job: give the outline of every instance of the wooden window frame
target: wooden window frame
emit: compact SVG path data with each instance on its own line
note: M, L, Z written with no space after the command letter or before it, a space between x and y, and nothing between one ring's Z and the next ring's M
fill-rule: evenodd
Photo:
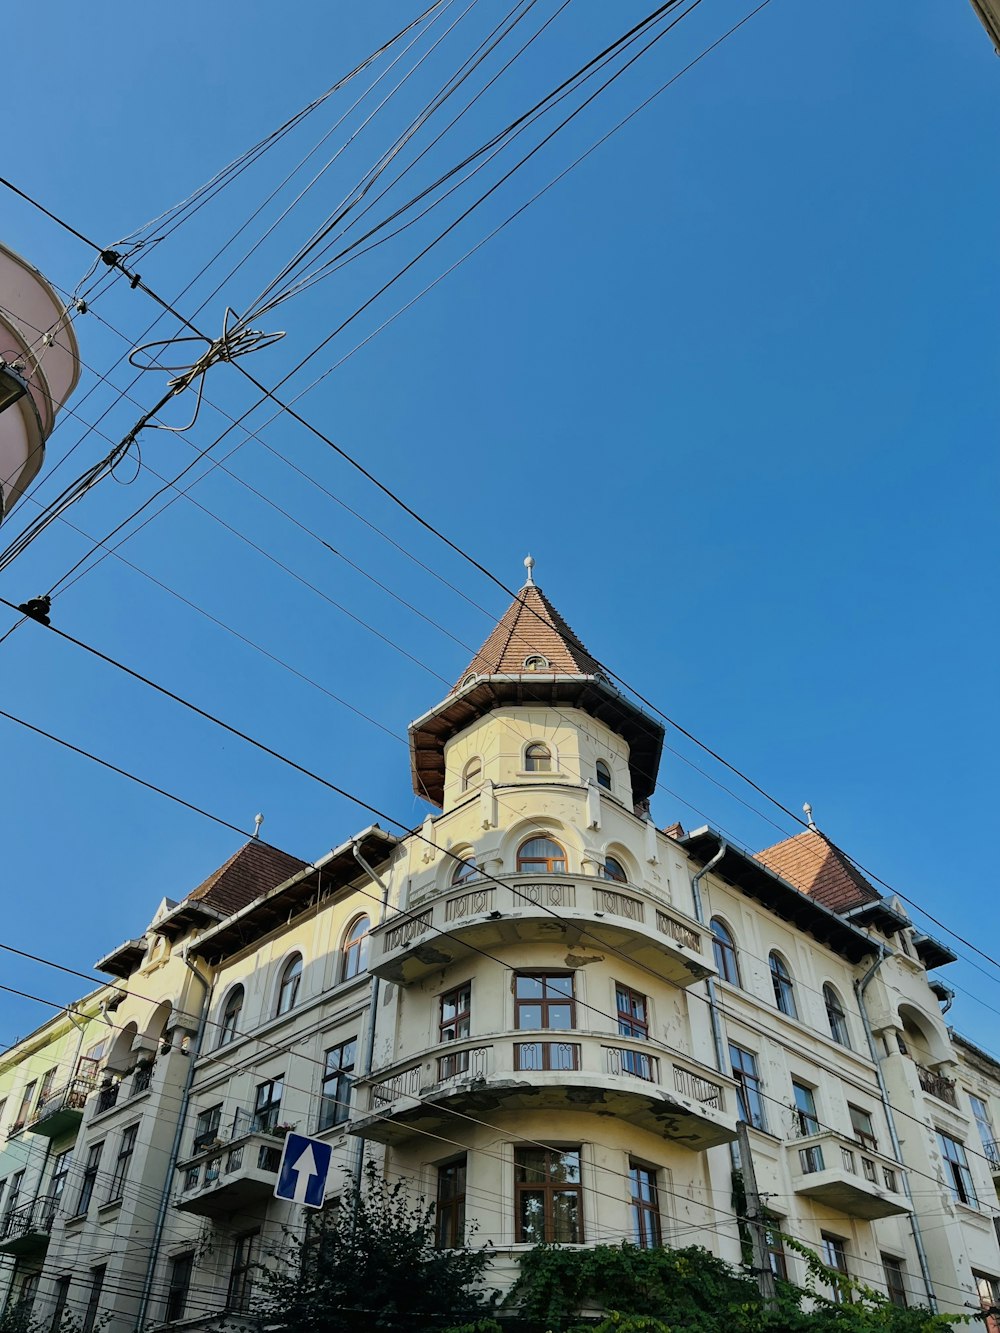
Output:
M743 1102L743 1106L747 1113L745 1118L747 1123L757 1129L767 1133L767 1121L762 1092L763 1082L761 1078L756 1054L730 1041L729 1051L733 1077L737 1084L737 1103ZM742 1056L749 1060L751 1068L747 1069L743 1067ZM738 1053L742 1060L738 1064L733 1053ZM757 1108L756 1117L752 1111L755 1103Z
M632 1229L632 1242L637 1248L645 1249L659 1248L662 1244L662 1222L659 1203L658 1173L657 1169L629 1160L630 1206Z
M167 1284L167 1294L164 1309L166 1322L183 1319L190 1290L196 1252L192 1249L170 1257Z
M628 874L624 865L614 856L606 855L601 868L601 877L611 882L623 884L629 883ZM609 868L609 863L617 868L618 874Z
M602 789L610 792L613 791L613 787L611 771L610 767L604 759L598 758L595 765L595 770L597 785ZM602 771L604 775L604 779L602 781Z
M649 1040L649 1001L646 995L623 983L615 982L615 995L616 1015L619 1035L639 1040ZM632 1011L632 1003L635 999L640 1001L644 1018L640 1019L635 1017ZM624 997L629 1007L623 1008L621 1003Z
M303 958L300 953L296 953L286 960L282 968L278 990L275 1017L279 1017L289 1013L296 1007L303 974Z
M454 1249L465 1248L465 1224L467 1185L467 1156L463 1154L437 1166L437 1184L435 1226L435 1246L439 1249Z
M245 988L239 983L233 987L227 996L220 1023L220 1032L218 1042L218 1047L230 1044L238 1034L238 1027L239 1021L245 1001Z
M353 979L362 974L365 969L367 961L367 947L371 929L371 920L369 914L361 914L351 922L345 935L341 950L340 981L345 982ZM367 922L366 929L359 934L355 933L361 922Z
M247 1312L252 1294L253 1282L253 1270L257 1261L256 1257L262 1230L258 1227L238 1234L234 1237L233 1250L233 1261L231 1267L226 1300L226 1310L241 1313Z
M728 926L721 918L713 917L709 923L713 941L713 953L721 979L742 989L737 946L732 932ZM717 933L716 926L724 932L724 938ZM730 975L730 964L733 976Z
M825 983L822 989L822 993L828 1024L832 1038L840 1045L849 1050L853 1049L850 1037L850 1030L845 1009L837 991L830 983Z
M284 1088L284 1074L262 1081L256 1085L253 1115L251 1122L251 1133L270 1133L275 1128L280 1110ZM265 1100L262 1096L266 1089L268 1094ZM277 1097L272 1096L277 1088Z
M798 1019L797 1007L794 990L794 979L787 963L778 952L771 950L768 961L776 1007L784 1015L794 1019Z
M557 841L545 834L534 834L522 841L518 849L516 860L516 869L518 874L567 874L567 857L564 849ZM525 857L523 853L526 846L535 841L548 842L551 846L558 849L559 855ZM553 868L559 863L558 868Z
M518 1031L540 1031L544 1030L560 1032L576 1030L575 972L571 971L548 970L537 972L525 970L514 972L514 1028ZM523 978L530 978L542 982L542 997L519 998L518 993L518 982ZM549 1007L557 1005L561 1008L569 1006L570 1023L568 1027L552 1027L549 1021ZM530 1005L539 1007L541 1021L537 1026L523 1027L520 1020L521 1008ZM571 983L569 996L564 992L556 992L549 1000L547 981L555 978L564 979L568 977Z
M550 773L554 771L553 753L550 746L543 742L533 742L525 747L523 759L525 773Z
M584 1244L585 1234L582 1175L582 1155L579 1145L562 1148L550 1147L515 1149L515 1237L518 1244L533 1243L526 1238L522 1214L522 1198L527 1194L541 1194L543 1202L542 1225L544 1243ZM576 1199L576 1235L570 1240L556 1241L554 1201L557 1195L573 1195ZM553 1180L552 1158L562 1159L568 1155L575 1155L579 1180L574 1185ZM544 1178L541 1182L519 1179L519 1172L530 1170L521 1160L527 1153L545 1152Z
M321 1080L318 1132L343 1124L350 1118L352 1075L355 1067L357 1055L357 1039L355 1035L328 1049L325 1054L324 1074ZM331 1064L331 1058L336 1058L337 1063Z

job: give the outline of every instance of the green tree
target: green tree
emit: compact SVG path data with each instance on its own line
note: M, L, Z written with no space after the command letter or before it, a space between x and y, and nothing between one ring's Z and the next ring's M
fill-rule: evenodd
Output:
M387 1184L372 1163L367 1164L360 1189L349 1179L338 1207L312 1215L304 1237L287 1231L282 1245L262 1264L254 1282L254 1297L250 1312L275 1333L361 1333L375 1329L393 1333L427 1333L474 1320L492 1305L493 1295L481 1286L491 1258L487 1249L436 1250L433 1218L434 1206L421 1197L411 1201L404 1183Z

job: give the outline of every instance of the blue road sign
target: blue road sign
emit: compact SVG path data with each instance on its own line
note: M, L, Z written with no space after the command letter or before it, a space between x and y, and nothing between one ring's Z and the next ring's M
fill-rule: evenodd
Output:
M323 1205L332 1155L331 1144L289 1131L285 1139L274 1194L276 1198L318 1209Z

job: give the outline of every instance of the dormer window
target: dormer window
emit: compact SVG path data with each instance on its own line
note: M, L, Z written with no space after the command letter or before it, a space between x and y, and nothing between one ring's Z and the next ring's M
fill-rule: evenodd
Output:
M482 761L478 756L474 756L465 766L462 777L462 791L466 792L482 783Z
M525 671L533 672L544 671L548 670L550 666L548 659L541 655L536 654L526 658L524 662L524 667Z
M550 749L542 743L535 743L526 747L524 758L524 771L531 773L552 772L552 758Z
M596 763L596 777L598 785L611 792L612 786L611 772L609 765L602 759L598 759Z

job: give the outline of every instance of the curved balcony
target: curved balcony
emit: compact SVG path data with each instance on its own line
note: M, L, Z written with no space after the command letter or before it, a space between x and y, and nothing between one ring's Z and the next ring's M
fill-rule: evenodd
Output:
M541 1110L588 1111L626 1121L697 1152L736 1138L734 1082L710 1068L658 1044L585 1031L545 1032L520 1032L467 1039L432 1047L419 1058L395 1064L358 1083L367 1093L367 1111L349 1127L352 1134L386 1143L398 1143L418 1133L444 1131L451 1134L464 1123L454 1113L489 1121L500 1112Z
M572 947L605 947L627 957L671 983L686 987L715 973L708 932L699 923L643 890L594 876L506 876L503 883L476 879L416 903L404 916L392 918L372 931L371 971L383 979L407 986L476 951L492 952L501 947L532 942L547 942Z

